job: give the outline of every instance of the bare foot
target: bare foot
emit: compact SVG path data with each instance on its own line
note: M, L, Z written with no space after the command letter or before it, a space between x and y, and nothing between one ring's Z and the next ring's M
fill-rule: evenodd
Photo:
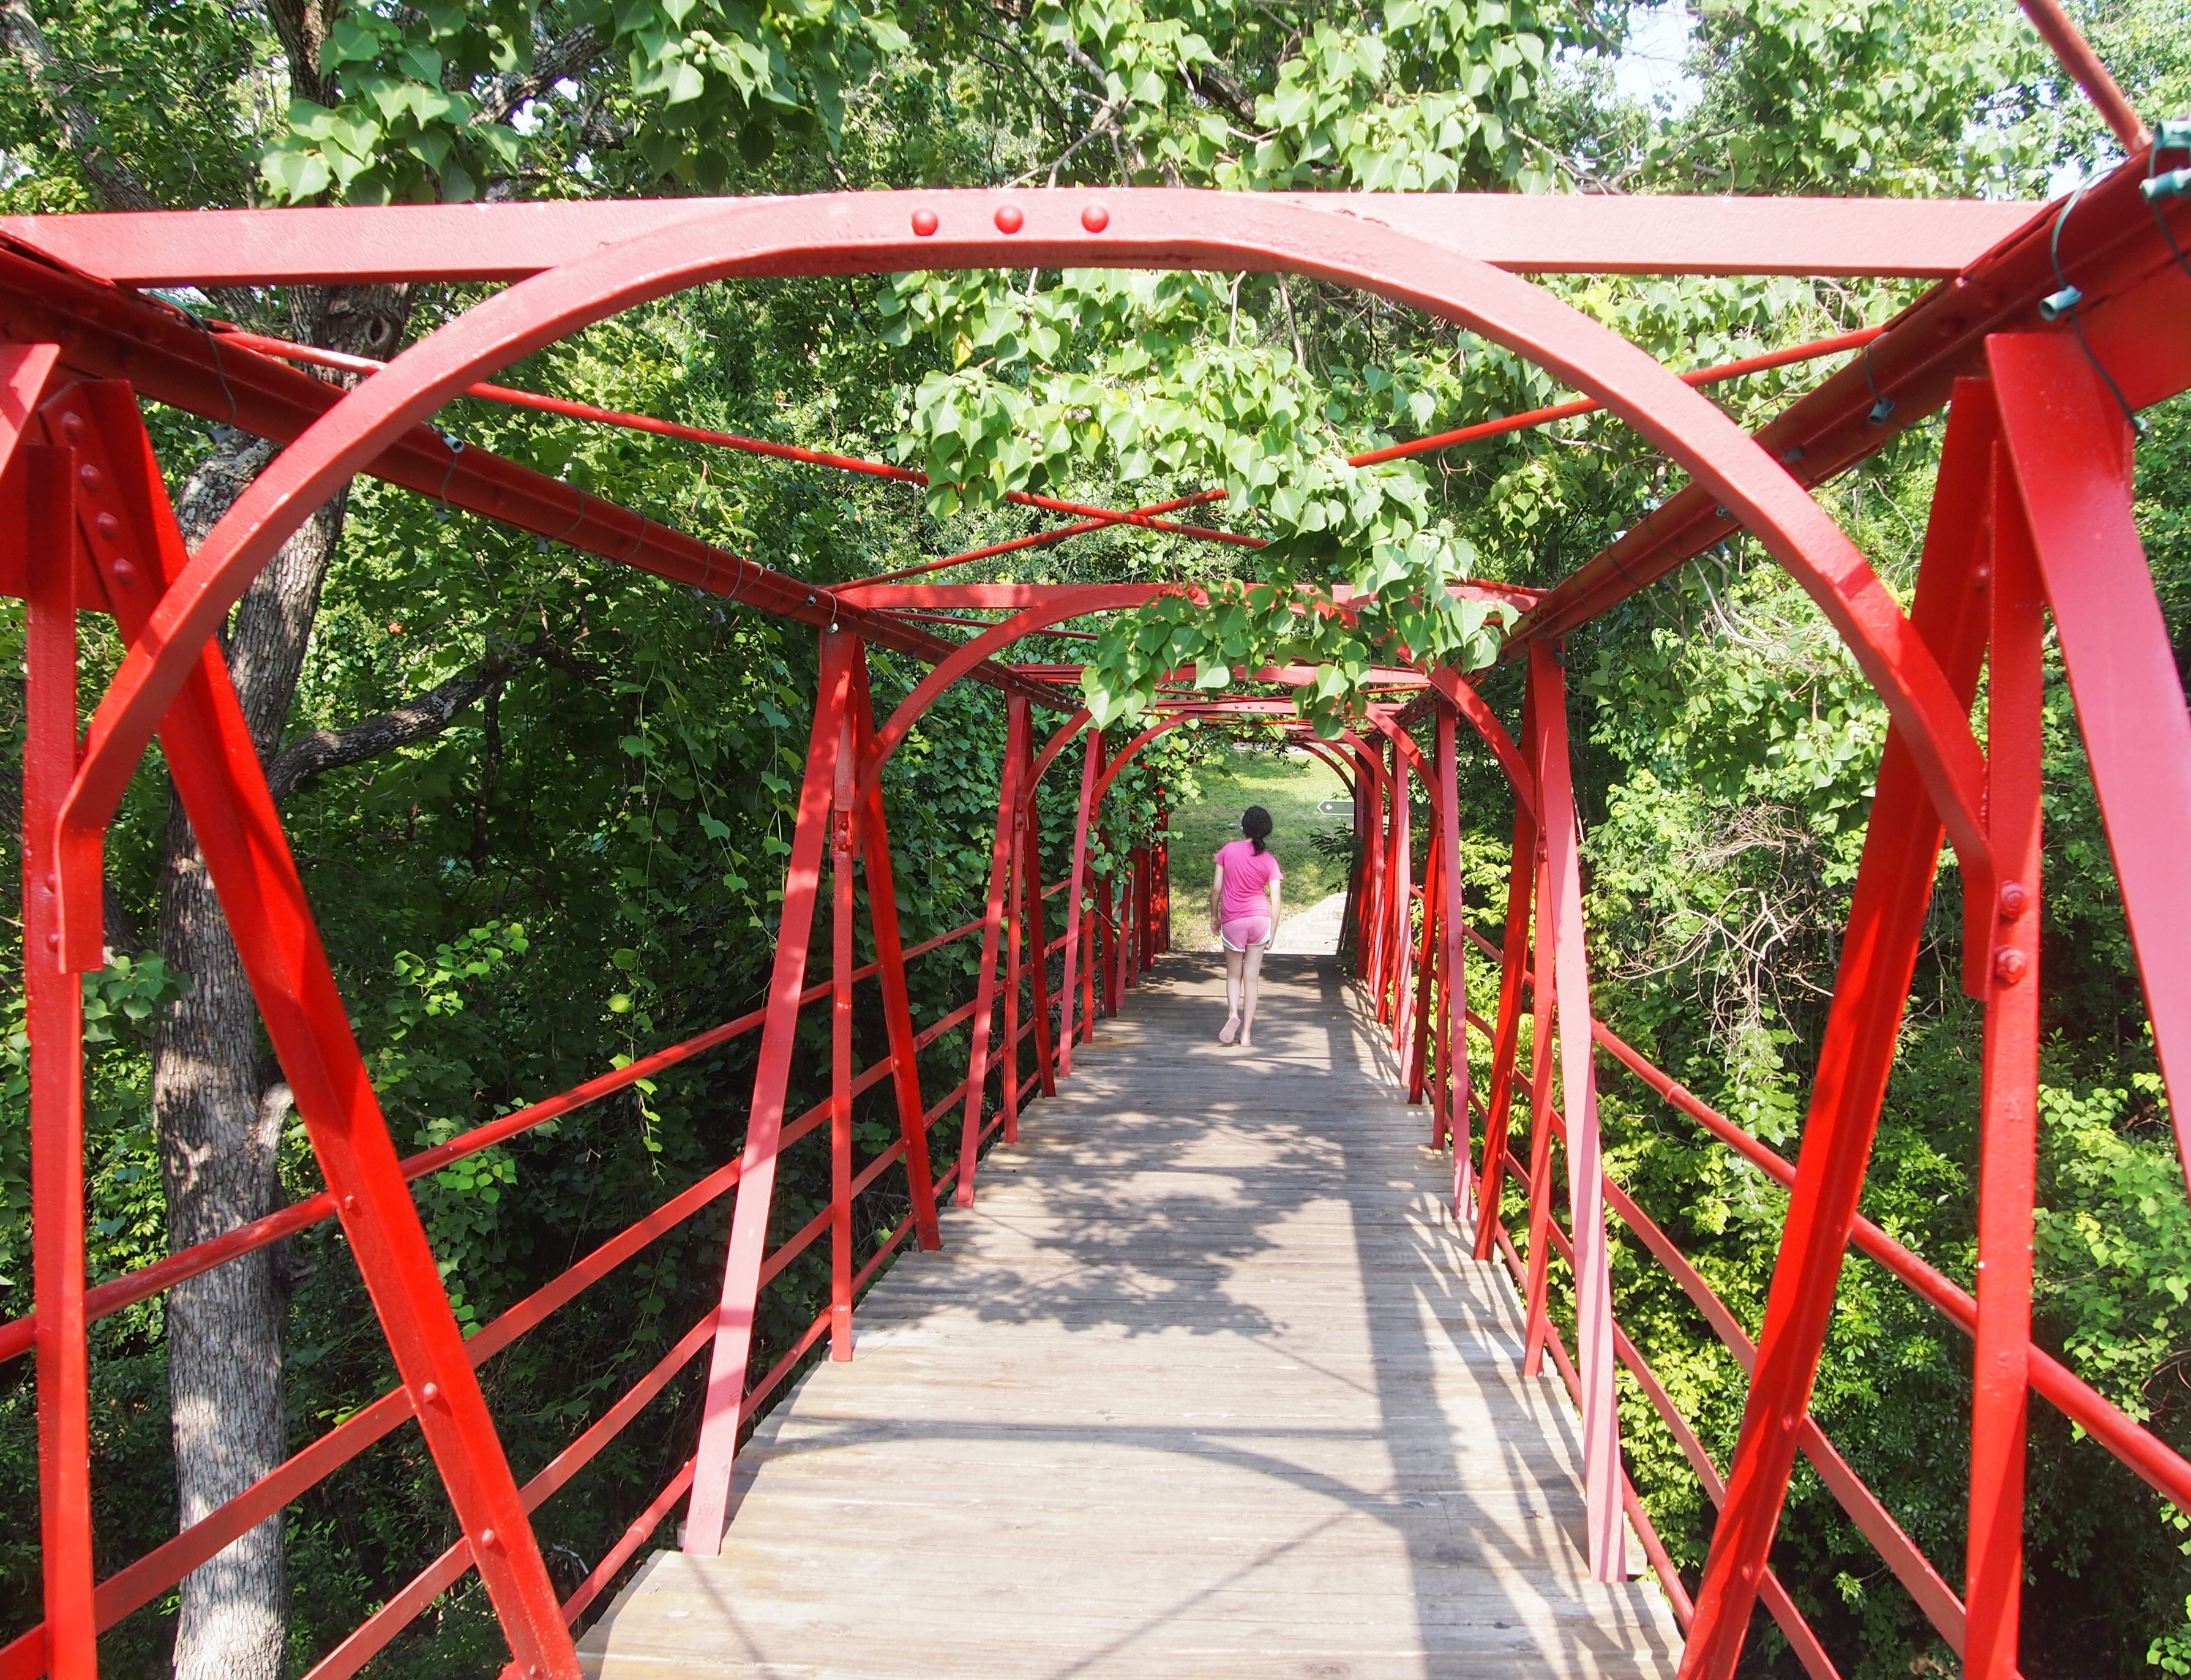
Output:
M1238 1041L1238 1046L1244 1050L1252 1048L1251 1039L1247 1033L1243 1032Z
M1228 1016L1218 1035L1218 1041L1222 1045L1232 1045L1241 1024L1238 1015Z

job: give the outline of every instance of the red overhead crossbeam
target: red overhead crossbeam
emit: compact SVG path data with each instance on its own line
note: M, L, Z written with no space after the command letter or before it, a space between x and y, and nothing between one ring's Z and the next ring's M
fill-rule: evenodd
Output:
M2039 206L2006 201L1484 194L1330 193L1265 196L1393 228L1494 266L1519 272L1943 276L1957 272L2031 217ZM0 218L0 231L89 274L135 287L515 280L582 259L604 247L744 207L782 201L691 199L140 213ZM815 242L828 243L848 194L810 196ZM940 207L991 196L946 191L928 195ZM1174 189L1165 195L1185 202L1222 196Z

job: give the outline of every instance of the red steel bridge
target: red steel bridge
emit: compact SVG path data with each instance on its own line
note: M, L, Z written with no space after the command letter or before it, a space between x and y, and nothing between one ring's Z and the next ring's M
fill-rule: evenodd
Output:
M1295 738L1351 785L1363 861L1348 897L1357 984L1428 1143L1451 1149L1448 1211L1461 1252L1511 1267L1528 1371L1551 1356L1579 1420L1580 1568L1603 1583L1628 1575L1630 1527L1682 1632L1682 1674L1729 1676L1761 1600L1814 1675L1835 1671L1767 1563L1792 1468L1806 1458L1972 1675L2016 1669L2027 1415L2034 1393L2188 1513L2191 1466L2031 1341L2040 839L2040 646L2050 619L2074 696L2183 1156L2191 1164L2191 882L2180 861L2191 802L2191 720L2131 511L2135 413L2191 385L2191 125L2148 133L2049 4L2027 6L2115 128L2126 161L2061 203L1238 195L1148 189L888 192L777 199L118 214L0 222L0 586L27 602L23 948L32 1064L36 1311L0 1327L0 1358L36 1357L45 1622L0 1650L0 1680L94 1675L99 1635L373 1444L416 1424L444 1483L462 1537L311 1671L316 1680L354 1673L443 1591L476 1569L526 1680L580 1672L572 1631L664 1520L680 1512L686 1554L719 1551L744 1431L822 1340L849 1359L856 1304L892 1250L939 1244L938 1201L974 1204L982 1145L1073 1081L1074 1045L1150 979L1168 940L1169 863L1161 842L1091 883L1089 831L1121 766L1187 719ZM1038 266L1278 271L1358 288L1498 342L1582 394L1577 401L1380 452L1418 453L1602 407L1682 470L1689 485L1550 591L1480 587L1519 608L1502 653L1527 669L1518 738L1453 669L1381 671L1365 721L1335 742L1307 737L1283 695L1312 671L1242 672L1261 699L1169 690L1129 740L1090 727L1066 667L1012 662L1023 637L1140 607L1168 586L965 585L937 575L965 561L1121 525L1250 544L1203 519L1221 491L1130 510L1020 496L1061 522L1012 543L835 589L802 583L435 430L435 411L465 394L856 473L917 478L902 468L607 411L487 384L498 369L623 309L717 278ZM226 612L300 521L357 473L815 630L822 672L765 1006L408 1159L392 1143L214 636ZM1561 639L1741 529L1753 533L1837 629L1892 720L1799 1153L1791 1162L1699 1100L1592 1017ZM267 1217L94 1288L84 1277L81 972L100 967L103 838L155 734L202 849L327 1187ZM341 1222L402 1381L173 1540L100 1578L91 1550L87 1324L322 1220ZM452 1314L410 1185L452 1162L748 1033L760 1045L743 1156L687 1188L467 1340ZM1807 1413L1839 1275L1852 1246L1973 1338L1968 1555L1926 1558ZM1965 987L1985 1010L1978 1272L1966 1288L1858 1216L1858 1199L1943 840L1967 883ZM476 1368L684 1221L728 1224L722 1296L649 1374L526 1483L515 1478ZM1530 282L1531 273L1894 275L1937 282L1882 328L1744 363L1676 373ZM1595 1082L1601 1056L1627 1068L1703 1133L1788 1189L1786 1229L1756 1341L1601 1161ZM1008 732L983 917L925 945L900 939L881 777L926 706L962 681L996 689ZM425 281L492 282L473 308L345 390L298 366L337 358L191 316L148 288ZM666 1385L704 1358L706 1409L691 1456L572 1595L559 1599L529 1519ZM1607 1261L1613 1225L1667 1268L1750 1373L1739 1448L1716 1466L1617 1322ZM1906 609L1809 492L1944 407L1944 445L1914 601ZM283 450L193 554L185 550L139 408L144 399L259 435ZM1719 1507L1708 1563L1693 1589L1670 1567L1624 1472L1614 1384L1628 1368ZM1455 761L1462 749L1491 753L1513 792L1513 864L1497 944L1471 928L1458 866ZM757 1292L799 1253L828 1244L832 1302L768 1370L753 1370ZM1752 435L1699 389L1760 367L1860 351ZM810 1136L832 1153L834 1200L787 1241L768 1244L777 1163ZM973 995L938 1021L911 1018L906 965L958 940L979 943ZM828 1006L831 1095L805 1113L784 1112L800 1011ZM78 613L111 614L128 651L79 732ZM913 1212L856 1270L851 1199L884 1174L902 1175ZM1040 800L1075 801L1072 878L1045 883L1031 817ZM901 1129L886 1152L855 1159L851 1101L889 1080ZM865 666L872 646L930 667L894 713L874 716ZM879 988L889 1052L854 1069L851 1004L863 984ZM964 1079L925 1089L917 1053L957 1027L971 1033ZM1497 967L1496 1014L1470 1015L1462 982L1471 959ZM1428 878L1411 881L1410 789L1431 807ZM854 965L855 871L866 878L876 961ZM1545 1307L1556 1267L1573 1284L1573 1347ZM955 1182L933 1182L930 1136L957 1127ZM1507 1186L1527 1187L1526 1224L1505 1228ZM1071 750L1078 791L1044 777Z

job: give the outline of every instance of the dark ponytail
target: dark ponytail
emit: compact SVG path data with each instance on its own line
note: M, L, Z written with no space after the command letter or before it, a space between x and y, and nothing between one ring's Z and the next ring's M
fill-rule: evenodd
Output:
M1266 851L1266 840L1272 828L1272 819L1266 809L1259 806L1250 806L1243 813L1241 822L1242 831L1250 841L1255 853L1261 856Z

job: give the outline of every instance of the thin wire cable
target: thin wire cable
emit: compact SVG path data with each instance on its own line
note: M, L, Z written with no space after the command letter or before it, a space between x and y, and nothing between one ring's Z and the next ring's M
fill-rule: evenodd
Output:
M2050 239L2050 259L2061 289L2056 295L2067 297L2068 302L2061 312L2067 317L2081 350L2114 396L2136 438L2143 438L2147 431L2146 423L2128 401L2114 377L2092 350L2084 332L2080 317L2081 292L2070 282L2061 262L2060 248L2063 228L2091 182L2083 182L2074 190L2055 219Z

